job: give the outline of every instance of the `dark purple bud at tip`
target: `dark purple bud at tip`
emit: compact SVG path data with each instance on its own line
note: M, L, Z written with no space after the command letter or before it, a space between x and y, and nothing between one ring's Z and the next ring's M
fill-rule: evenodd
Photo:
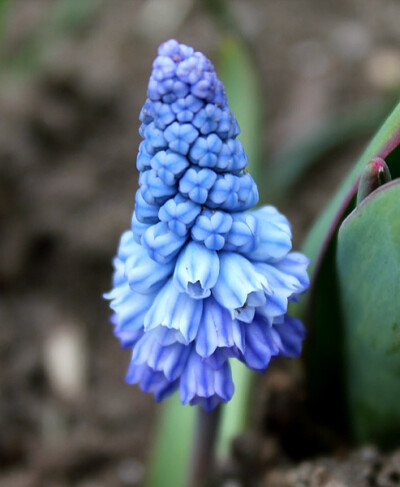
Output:
M369 162L364 168L361 173L357 196L357 206L371 193L379 187L385 184L391 180L391 177L389 169L385 161L381 157L376 157Z

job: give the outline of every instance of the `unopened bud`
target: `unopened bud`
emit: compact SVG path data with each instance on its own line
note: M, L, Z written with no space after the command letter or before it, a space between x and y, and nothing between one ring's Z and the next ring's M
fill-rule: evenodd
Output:
M389 169L385 161L381 157L376 157L369 162L364 168L361 173L357 196L357 206L371 193L379 187L385 184L391 180L391 177Z

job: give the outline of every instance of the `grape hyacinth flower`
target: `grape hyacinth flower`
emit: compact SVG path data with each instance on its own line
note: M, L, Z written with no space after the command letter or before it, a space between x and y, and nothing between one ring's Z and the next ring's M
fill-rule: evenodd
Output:
M234 392L229 359L236 358L255 371L265 371L271 359L279 356L298 357L306 331L301 322L287 314L288 303L306 290L309 284L306 268L309 262L302 253L291 252L291 231L289 221L272 206L250 210L258 201L258 188L246 169L247 156L238 137L240 129L229 107L223 84L217 77L213 65L203 54L172 39L159 46L148 87L148 97L140 113L142 141L137 158L137 168L140 174L131 228L122 235L114 266L113 290L106 295L113 312L114 331L124 348L132 348L133 352L126 380L153 394L158 402L178 389L182 404L201 405L207 412L230 400Z

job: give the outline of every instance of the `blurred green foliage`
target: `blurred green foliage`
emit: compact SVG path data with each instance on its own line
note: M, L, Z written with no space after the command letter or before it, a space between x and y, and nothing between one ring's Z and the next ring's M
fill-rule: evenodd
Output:
M12 72L21 75L31 75L40 72L42 57L47 44L62 36L69 36L78 32L86 26L101 4L103 0L56 0L38 25L26 41L21 44L12 57L2 49L0 54L2 62L0 66L2 71ZM8 19L11 14L13 0L0 0L0 40L3 40L6 31Z

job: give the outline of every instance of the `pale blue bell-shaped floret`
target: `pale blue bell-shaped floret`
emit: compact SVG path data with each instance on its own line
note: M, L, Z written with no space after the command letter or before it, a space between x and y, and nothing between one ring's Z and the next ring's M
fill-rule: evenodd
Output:
M204 75L204 71L213 70L213 65L203 54L199 52L195 52L195 53L183 61L179 63L177 70L177 77L184 82L191 85L196 84Z
M255 312L255 308L264 304L266 300L265 293L272 291L265 276L257 270L253 264L247 259L239 254L223 251L219 253L220 263L220 269L218 281L212 290L212 294L219 304L229 310L232 317L241 321L250 322Z
M178 253L184 244L186 239L185 237L180 237L173 233L165 222L159 222L147 229L143 234L141 240L141 244L147 251L150 257L159 264L165 264L170 262Z
M292 236L290 224L287 219L272 206L267 206L251 212L254 217L259 222L257 236L258 243L255 249L245 255L251 259L256 261L271 262L275 262L282 258L290 251L292 246L291 241Z
M264 318L256 315L250 324L249 322L243 327L245 336L245 353L242 354L241 359L249 368L260 372L265 370L268 366L271 359L279 354L279 349L273 339L271 332L271 323Z
M258 202L258 192L257 187L252 177L247 173L238 175L228 174L219 174L215 183L209 193L208 199L206 203L210 208L218 208L231 211L231 212L244 211Z
M208 299L204 300L203 308L203 312L196 340L196 352L203 358L209 358L219 349L223 349L228 350L232 348L238 349L239 351L244 352L244 335L243 328L239 321L232 319L229 311L218 303L212 296Z
M171 78L175 75L176 71L176 64L170 57L166 56L157 56L153 63L153 67L152 76L156 81L162 81L166 79Z
M194 126L198 129L201 134L206 135L216 131L219 125L222 115L222 110L214 104L209 103L197 113L192 122Z
M186 293L180 293L170 279L159 292L156 297L145 318L144 325L145 330L151 330L161 326L176 331L175 339L182 343L188 344L194 340L196 336L201 318L203 305L203 300L198 300L190 298Z
M278 262L275 263L275 267L281 271L291 275L298 279L301 290L297 292L301 293L308 289L310 284L310 280L307 272L307 268L311 261L303 254L299 252L291 252Z
M139 146L139 149L136 162L136 166L139 172L140 171L144 171L151 168L151 160L153 156L153 155L146 151L146 145L145 141L142 141Z
M213 208L229 209L238 205L239 178L233 174L227 173L218 175L216 180L208 194L207 205L208 207Z
M205 361L192 349L186 366L180 380L180 396L183 404L200 405L207 411L211 411L218 403L229 401L234 393L234 387L232 379L230 367L227 361L220 368L215 369Z
M139 120L145 125L149 124L150 122L154 120L153 109L153 104L151 100L147 99L140 112L139 116ZM140 145L144 144L142 142Z
M234 211L243 211L248 209L252 207L258 203L259 197L258 189L252 176L248 173L243 173L239 180L238 201L239 199L238 205Z
M178 342L175 342L169 345L162 345L162 326L149 331L142 336L138 342L133 352L131 361L137 365L147 364L154 370L158 372L162 372L169 381L175 381L182 373L186 364L189 354L190 348Z
M192 241L190 241L182 250L178 258L176 263L173 277L173 281L178 291L187 293L192 299L203 299L211 295L211 290L217 281L219 273L219 258L216 251L210 250L203 245Z
M153 205L161 204L171 197L176 194L176 186L167 184L159 177L158 173L155 169L151 169L141 173L139 178L139 182L141 189L141 194L143 198L148 204Z
M172 111L175 113L177 119L180 123L191 122L195 114L201 109L203 105L203 101L199 99L191 94L189 94L184 98L180 98L175 101L171 106Z
M164 132L156 127L154 122L152 122L145 127L145 147L148 153L152 153L157 150L162 149L167 147L168 143L165 136Z
M159 204L150 204L147 202L145 200L140 189L136 192L135 199L135 212L137 220L142 223L156 223L158 220L158 214Z
M168 186L174 186L189 165L189 164L186 158L174 152L168 151L158 151L152 158L150 162L151 166L156 172L157 176Z
M151 293L143 295L132 291L127 283L121 290L118 297L107 296L108 299L112 299L110 306L115 313L116 321L115 319L114 334L120 340L121 348L130 348L138 341L143 334L144 329L143 324L144 318L149 308L155 299L156 293Z
M179 190L182 195L187 197L195 203L200 204L204 204L207 200L209 191L215 183L217 176L215 172L208 168L200 169L194 167L190 167L179 181Z
M213 168L217 166L218 161L218 157L223 145L222 141L216 133L212 133L207 136L202 137L198 137L192 146L190 150L189 157L192 162L200 167L204 167Z
M170 149L180 154L185 155L188 153L190 146L198 136L198 131L192 126L194 125L188 123L180 124L177 121L168 126L164 133L164 135Z
M218 155L218 160L216 165L215 170L222 172L222 171L235 173L239 172L245 168L248 162L247 156L240 141L231 138L224 142Z
M125 265L125 274L129 284L130 288L134 291L144 294L151 293L157 290L163 285L174 269L174 262L168 262L161 266L151 258L145 248L135 242L135 247L132 253L127 259Z
M270 292L266 291L267 299L264 305L263 305L258 312L271 319L277 316L280 316L287 312L288 302L290 297L302 291L302 287L299 281L296 277L281 271L273 265L262 263L255 263L254 267L267 278L267 280L270 286Z
M221 114L220 118L216 132L223 141L229 137L233 137L233 133L235 126L235 118L229 108L225 107L226 108L221 109Z
M233 220L231 214L221 211L214 211L206 210L200 214L196 220L191 230L191 235L194 241L203 243L209 250L221 250L225 244L225 237L231 228Z
M190 90L192 94L200 98L203 98L207 101L214 101L214 103L221 104L223 97L221 92L219 93L221 98L217 100L215 95L217 90L218 84L216 73L212 71L204 71L202 78L198 82L191 86Z
M181 194L177 194L173 199L169 199L162 207L161 205L158 215L160 220L167 223L170 230L177 235L181 237L187 236L190 228L201 211L201 206L184 197Z
M113 290L103 296L111 301L110 306L114 313L112 320L114 324L114 334L120 339L121 345L124 348L133 346L143 333L143 323L144 317L149 307L153 301L156 293L149 293L144 296L132 291L126 278L125 267L126 263L137 250L137 246L135 242L131 231L125 231L121 237L117 255L113 261L115 271L113 278Z
M158 56L166 56L170 57L177 63L190 56L194 53L194 49L191 47L180 43L174 39L170 39L161 44L158 49Z
M172 122L175 120L175 114L170 105L171 104L159 102L154 102L150 113L154 120L155 125L158 129L163 130Z
M131 361L127 374L126 373L125 381L130 384L138 384L141 390L144 392L153 394L157 402L159 402L165 399L173 393L179 385L179 381L169 381L162 372L157 372L145 363L139 366L135 363Z
M135 250L137 248L133 239L132 231L126 230L121 236L118 248L116 259L124 264L129 257L130 257Z
M280 354L286 357L295 358L300 356L302 348L302 343L306 335L306 330L302 322L298 318L285 314L281 321L274 323L271 329L271 334L276 345L278 346Z
M239 212L241 213L232 214L233 221L232 226L226 237L225 242L224 250L230 251L234 251L242 253L248 253L255 249L258 241L257 237L258 231L258 221L250 212L246 213Z
M151 225L151 223L143 223L138 220L136 214L135 210L132 214L131 227L132 235L135 242L139 243L141 242L141 238L143 234Z

